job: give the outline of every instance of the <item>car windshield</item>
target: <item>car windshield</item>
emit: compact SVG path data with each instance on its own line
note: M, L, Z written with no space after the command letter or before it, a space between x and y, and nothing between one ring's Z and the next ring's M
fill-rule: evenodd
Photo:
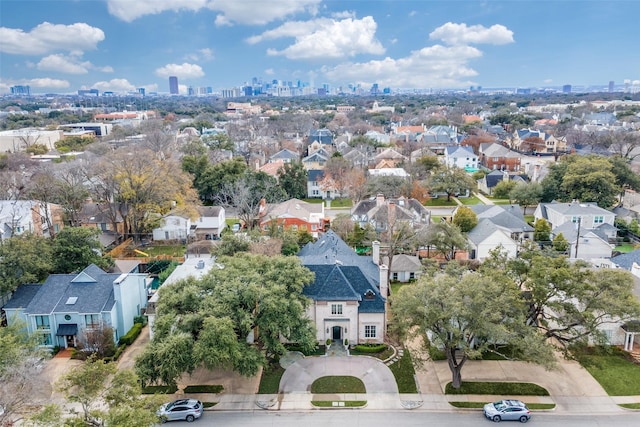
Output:
M494 407L499 411L505 410L507 406L506 405L503 401L493 402Z

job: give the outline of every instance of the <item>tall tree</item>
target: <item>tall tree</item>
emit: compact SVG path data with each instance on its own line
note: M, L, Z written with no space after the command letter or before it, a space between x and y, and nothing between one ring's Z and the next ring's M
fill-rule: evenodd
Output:
M535 245L524 246L517 259L508 259L494 251L481 267L488 275L499 276L505 275L522 291L522 295L527 304L526 322L539 330L544 337L550 339L565 349L571 344L589 340L602 341L604 337L601 326L614 322L624 322L640 315L640 304L633 294L634 283L633 278L629 272L617 269L606 269L594 270L582 261L571 262L564 256L552 256L544 253Z
M534 224L534 241L538 242L542 241L547 242L550 240L551 226L548 221L543 218L538 218Z
M429 248L433 248L435 252L441 254L447 261L455 259L457 250L468 250L468 243L466 238L458 226L448 222L440 222L431 224L425 229L420 232L418 237L418 241L421 246L425 246Z
M64 274L78 272L82 270L92 263L105 270L113 265L113 261L102 256L104 248L97 237L102 233L97 228L85 227L64 227L53 241L52 247L53 263L54 264L53 273L57 273Z
M296 162L286 163L278 170L278 182L289 198L303 199L307 197L307 172L302 163L303 162L297 161Z
M158 396L143 396L139 380L132 370L117 370L115 363L108 363L91 356L86 362L72 369L62 377L57 385L67 402L79 404L81 408L80 412L53 404L46 406L43 410L31 417L30 422L36 426L59 427L67 426L124 427L150 427L156 425L160 421L156 413L162 398Z
M198 204L197 194L193 188L190 177L180 169L179 164L171 159L165 160L158 159L153 152L146 150L137 150L133 152L117 152L105 159L97 170L96 180L109 189L105 196L110 196L117 202L121 217L125 220L126 237L132 237L137 241L144 235L149 233L156 224L160 217L172 210L187 216L193 217L197 216L196 208Z
M450 201L451 195L462 194L474 188L475 184L470 175L463 169L455 167L442 169L431 176L431 188L433 192L443 192L447 194L447 201Z
M412 331L424 339L430 338L431 344L443 349L452 375L452 387L459 388L462 383L462 370L467 360L479 358L484 352L497 351L491 344L500 343L511 345L517 358L553 366L553 355L551 349L546 345L541 335L525 325L524 318L526 307L516 287L480 274L468 272L459 276L441 274L433 278L424 276L413 286L401 288L397 295L392 297L394 316L401 331L405 333Z
M212 270L201 279L190 278L161 288L153 340L136 362L136 370L145 383L161 382L172 385L183 372L191 373L197 366L203 365L209 369L228 368L247 376L255 375L260 367L266 363L265 357L282 354L285 350L282 339L295 342L310 350L317 344L314 326L304 311L310 302L302 293L303 288L312 281L313 274L301 265L296 257L267 257L259 255L237 254L232 257L221 257L217 260L225 268Z
M469 232L478 224L478 220L477 216L474 211L470 208L465 206L460 206L456 211L453 217L453 224L457 225L463 233Z
M348 172L353 168L350 162L337 153L337 155L335 154L326 162L324 170L324 179L330 180L335 191L341 196L345 195L348 184Z
M532 205L536 205L540 200L542 196L542 186L536 182L524 183L522 182L517 184L509 193L509 199L512 200L523 207L523 214L526 214L526 207Z
M32 405L40 403L36 397L37 391L42 389L41 374L48 353L41 347L37 336L28 334L25 324L19 321L14 321L10 326L0 327L0 405L4 410L0 415L0 426L11 425L11 420L15 419L17 415L27 412Z
M8 292L13 292L20 284L34 283L38 283L43 281L47 278L53 267L53 261L50 241L46 238L30 234L26 234L3 240L0 246L0 296Z

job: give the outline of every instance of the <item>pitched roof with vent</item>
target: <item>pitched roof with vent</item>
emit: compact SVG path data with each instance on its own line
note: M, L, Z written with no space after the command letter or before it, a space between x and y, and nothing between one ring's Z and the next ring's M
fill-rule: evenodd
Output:
M38 315L39 314L45 315L55 313L67 313L71 312L84 313L99 313L111 310L115 304L113 283L121 275L117 273L106 273L93 263L78 274L51 274L40 287L31 300L25 307L25 313Z
M611 215L611 212L598 206L597 203L589 202L578 202L560 203L555 201L550 203L541 203L540 205L543 209L543 213L549 210L552 210L566 216L571 215ZM547 218L546 214L544 218Z
M393 272L414 272L421 271L422 267L419 257L413 255L399 254L394 256L391 264L390 271Z
M306 244L298 254L302 264L316 273L314 283L304 290L306 296L316 300L329 299L333 300L350 295L354 298L359 298L369 289L375 292L378 296L378 303L382 305L382 312L385 304L379 294L378 287L380 278L379 267L373 263L372 257L358 256L334 231L330 230L316 241ZM371 301L366 300L369 308Z
M524 220L524 216L522 210L518 204L513 204L509 205L473 205L468 207L477 215L478 220L483 219L487 219L499 227L510 230L512 232L530 232L535 230Z

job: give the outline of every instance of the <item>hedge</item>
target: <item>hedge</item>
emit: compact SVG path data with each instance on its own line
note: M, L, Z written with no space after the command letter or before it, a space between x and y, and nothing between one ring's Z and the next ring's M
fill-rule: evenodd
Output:
M363 353L379 353L385 350L386 350L387 346L386 344L360 344L355 346L355 350L358 352Z
M135 323L132 327L125 335L120 338L119 343L120 346L125 345L131 345L140 334L142 329L143 325L139 323Z

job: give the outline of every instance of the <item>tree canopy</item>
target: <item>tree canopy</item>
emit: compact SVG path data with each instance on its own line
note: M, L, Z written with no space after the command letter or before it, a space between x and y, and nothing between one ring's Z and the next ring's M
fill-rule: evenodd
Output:
M477 216L474 211L470 207L462 206L457 209L455 214L453 217L453 223L459 227L461 231L465 233L470 231L478 224L478 220Z
M412 331L424 338L428 338L431 343L444 351L452 376L452 387L459 388L462 382L462 369L467 360L479 358L484 352L495 351L495 344L510 345L516 358L552 366L553 357L551 349L544 343L542 335L536 333L534 329L526 326L524 320L526 306L517 288L503 281L498 281L478 273L467 272L462 274L439 274L435 277L422 276L415 285L402 287L396 296L392 297L394 317L401 331L405 333Z
M303 288L313 280L312 272L301 266L297 258L280 256L272 257L239 253L232 257L219 257L218 262L225 267L218 269L213 269L201 279L190 278L171 285L161 287L153 339L136 362L136 372L145 383L155 383L174 384L177 378L184 373L191 373L196 367L203 365L209 369L220 368L230 369L246 376L256 375L259 367L265 364L267 356L283 354L285 350L281 338L297 343L309 350L317 344L314 325L305 315L305 310L310 302L302 293Z
M442 169L433 174L430 184L433 192L443 192L447 194L447 201L449 201L452 195L465 193L473 188L474 188L475 183L469 174L463 169L455 167Z

